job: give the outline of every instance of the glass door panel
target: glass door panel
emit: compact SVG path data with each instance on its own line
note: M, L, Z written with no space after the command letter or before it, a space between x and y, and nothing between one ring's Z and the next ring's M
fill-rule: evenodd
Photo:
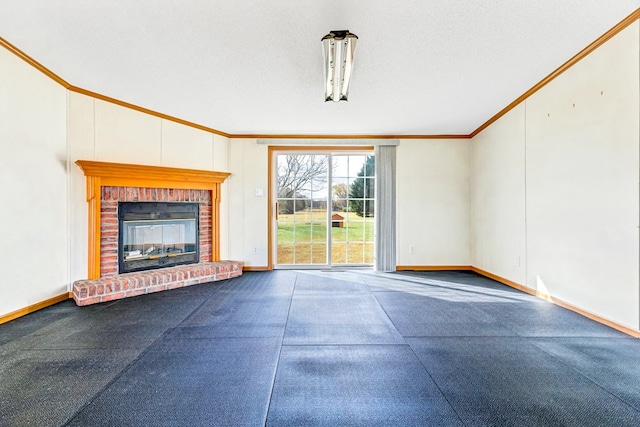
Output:
M276 246L276 265L282 267L349 265L354 266L373 265L374 224L375 162L373 155L339 153L311 154L296 152L276 154L277 185Z
M355 154L335 154L331 157L333 162L332 175L332 231L331 260L333 265L373 265L373 246L374 238L373 227L374 223L375 183L375 159L373 155Z
M294 265L298 266L311 265L327 265L327 204L328 200L327 191L329 179L328 158L327 154L278 154L276 158L277 182L277 225L276 263L280 266Z

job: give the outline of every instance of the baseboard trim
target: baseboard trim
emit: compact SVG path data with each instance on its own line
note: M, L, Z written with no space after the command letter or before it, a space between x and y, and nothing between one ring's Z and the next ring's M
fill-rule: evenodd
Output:
M6 323L10 321L58 303L72 298L72 293L67 292L63 294L53 297L18 310L0 316L0 324Z
M248 271L246 272L255 271L271 271L272 269L267 266L244 266L243 269L243 271Z
M478 274L491 279L508 286L545 300L559 306L575 312L583 316L636 338L640 338L640 331L620 324L616 322L582 309L572 304L554 297L549 294L541 292L484 270L474 266L455 266L396 266L396 271L442 271L446 270L457 271L472 271Z
M396 271L471 271L513 288L545 300L557 305L575 312L583 316L636 338L640 338L640 331L620 324L575 306L567 302L510 280L473 266L396 266ZM0 316L0 324L6 323L15 319L61 302L73 298L73 294L69 292L48 299L21 309ZM271 269L267 266L244 266L242 271L270 271Z
M423 266L413 265L415 266L407 265L400 265L396 267L396 271L470 271L474 268L472 266L456 265L437 265Z
M476 267L472 267L472 271L501 283L550 302L554 304L570 310L590 319L605 325L636 338L640 338L640 331L620 324L593 313L589 312L563 300L556 298L549 294L541 292L523 285L501 277Z
M511 287L524 292L534 295L533 290L532 289L518 283L502 277L486 271L476 267L472 266L471 271ZM554 301L548 300L552 303Z

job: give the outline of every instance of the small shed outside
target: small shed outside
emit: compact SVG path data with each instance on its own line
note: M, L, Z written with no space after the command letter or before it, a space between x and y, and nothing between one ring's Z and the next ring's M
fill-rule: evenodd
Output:
M332 222L332 227L344 227L344 217L336 213L337 214L333 214L331 218Z

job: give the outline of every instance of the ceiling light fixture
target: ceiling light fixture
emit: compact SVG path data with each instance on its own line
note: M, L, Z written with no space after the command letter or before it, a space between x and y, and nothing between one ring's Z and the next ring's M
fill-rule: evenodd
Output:
M356 42L358 37L347 30L341 30L339 31L332 31L321 39L323 48L324 62L325 92L325 102L331 100L335 102L342 101L347 101L354 56Z

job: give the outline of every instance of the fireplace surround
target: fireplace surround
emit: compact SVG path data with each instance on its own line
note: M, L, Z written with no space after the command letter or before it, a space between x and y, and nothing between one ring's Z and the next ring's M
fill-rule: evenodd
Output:
M79 160L75 163L83 170L86 178L86 197L88 204L88 279L74 282L73 289L74 299L78 305L84 305L164 290L236 277L242 274L243 263L238 261L220 261L220 204L221 184L231 174L222 172ZM126 241L118 217L123 206L141 206L147 216L165 216L167 235L163 247L163 241L154 242L160 236L156 231L147 233L146 237L154 240L152 250L139 243L134 243L121 257L128 256L131 261L142 261L142 257L155 262L150 270L138 263L128 272L119 268L118 240ZM174 261L181 253L188 253L196 262L190 265L174 264L170 267L164 264ZM193 223L194 218L176 218L188 203L197 211L197 220ZM190 232L195 229L198 245L186 237L183 245L175 241L181 231ZM135 207L133 216L127 217L127 221L141 220ZM157 209L160 206L169 207L169 212L160 215ZM131 231L130 237L135 240L144 236L144 232L136 236L135 231ZM153 225L138 223L141 229ZM189 224L177 220L188 220Z
M198 206L198 247L199 255L196 262L202 262L213 261L213 242L217 233L213 224L214 208L210 190L193 190L166 188L122 187L110 186L102 186L100 196L99 277L116 275L124 272L120 265L119 240L121 236L120 229L120 209L122 205L126 206L130 203L140 203L141 207L149 206L151 210L160 203L169 204L178 204L191 203Z
M117 203L125 201L164 202L200 202L200 228L201 238L200 261L220 261L219 234L219 222L220 188L222 183L230 174L225 172L209 171L164 167L79 160L75 163L82 169L86 177L86 197L88 204L88 279L96 279L106 275L117 274ZM209 238L202 238L204 227L210 228ZM202 246L210 242L208 250L203 250ZM208 204L203 213L202 203Z

